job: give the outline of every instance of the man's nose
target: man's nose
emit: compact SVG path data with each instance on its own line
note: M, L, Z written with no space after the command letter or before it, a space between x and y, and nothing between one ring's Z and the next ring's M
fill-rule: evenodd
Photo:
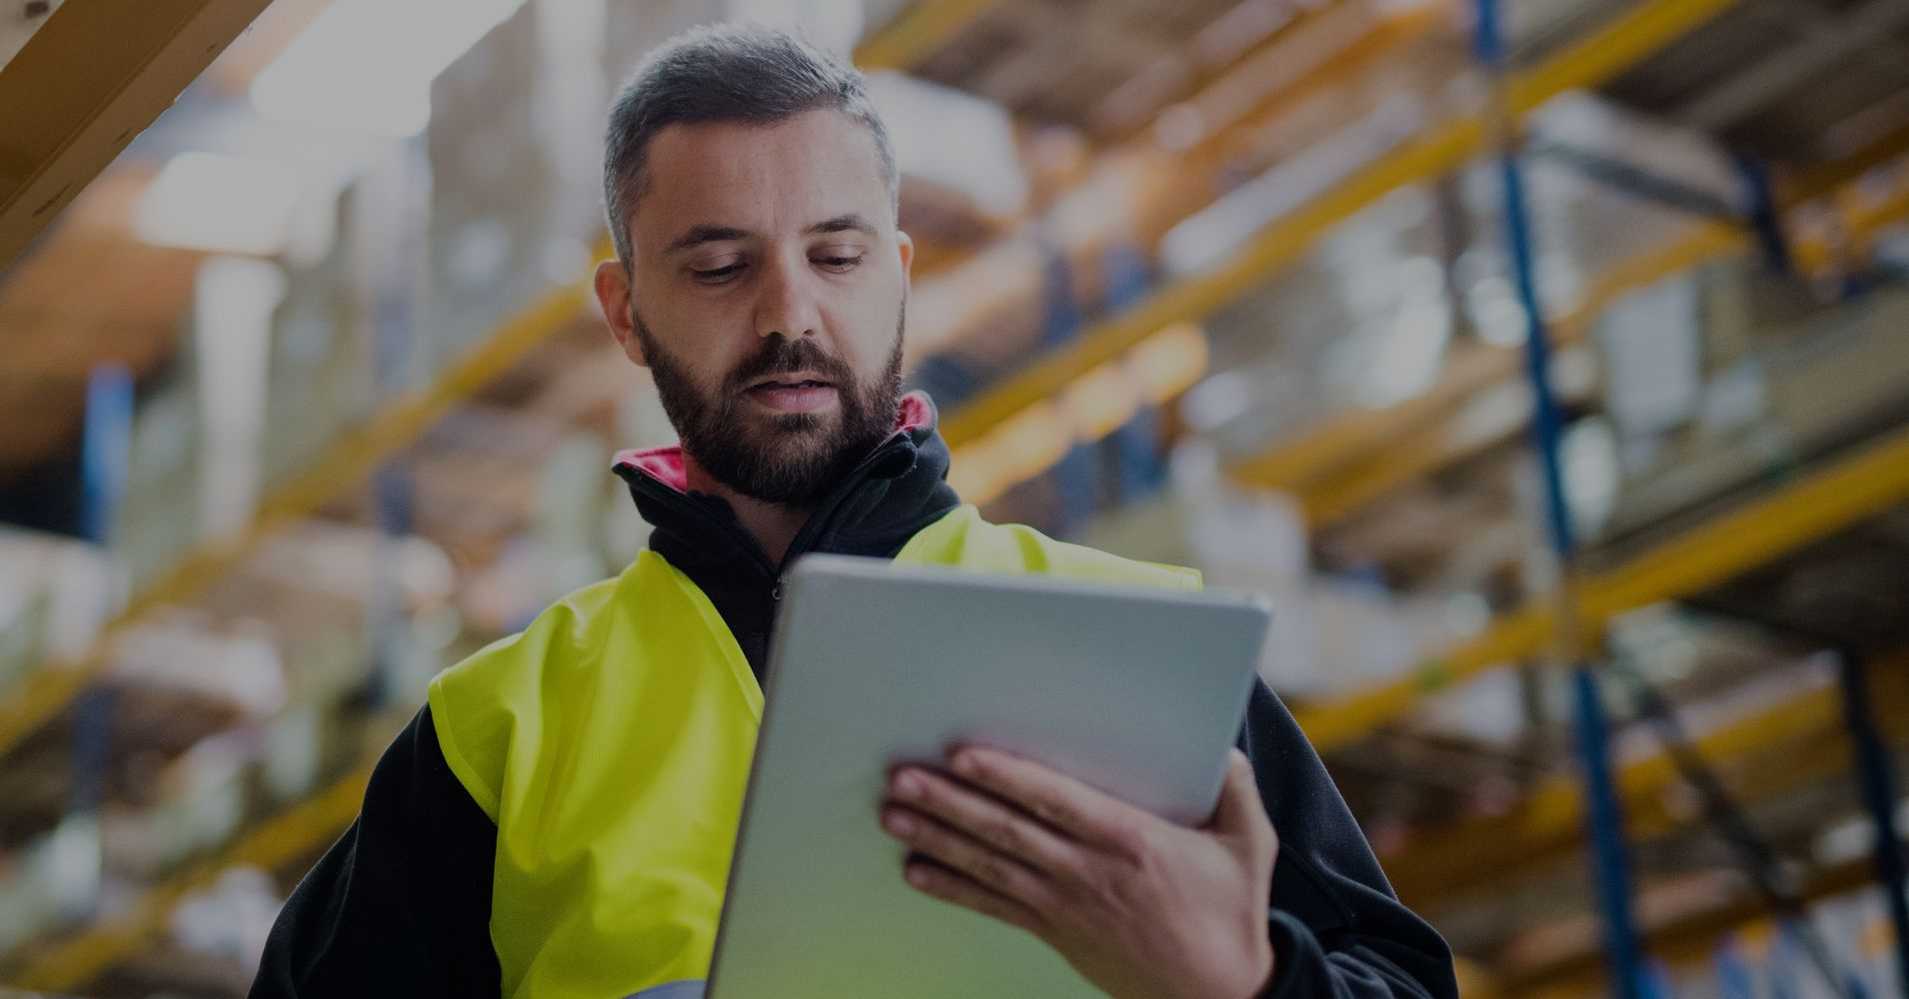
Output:
M778 334L792 340L816 335L819 328L819 311L805 260L800 264L784 261L765 268L757 309L756 326L758 336L763 337Z

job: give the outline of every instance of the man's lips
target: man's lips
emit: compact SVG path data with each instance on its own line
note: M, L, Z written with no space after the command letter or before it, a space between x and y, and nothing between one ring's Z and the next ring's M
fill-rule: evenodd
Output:
M812 387L816 386L833 387L833 381L809 369L771 375L758 379L750 385L748 391L771 388Z
M779 412L796 413L812 412L826 408L836 403L838 394L832 382L808 372L793 372L768 377L757 381L744 392L746 396L764 408Z

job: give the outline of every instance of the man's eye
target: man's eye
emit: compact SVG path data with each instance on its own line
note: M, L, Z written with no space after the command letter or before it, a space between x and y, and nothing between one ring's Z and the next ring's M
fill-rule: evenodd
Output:
M742 270L744 265L739 262L718 268L710 269L692 269L692 274L696 280L703 283L716 284L724 283L732 278Z
M831 271L844 272L851 269L862 261L862 256L823 256L811 258L815 264Z

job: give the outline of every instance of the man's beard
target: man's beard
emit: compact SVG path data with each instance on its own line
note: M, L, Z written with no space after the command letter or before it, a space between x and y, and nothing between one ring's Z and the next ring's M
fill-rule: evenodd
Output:
M805 338L792 341L778 333L763 339L761 348L729 372L712 399L704 396L682 362L665 351L632 306L633 327L643 348L666 415L680 435L684 449L715 480L745 496L772 503L800 507L814 506L895 430L900 395L905 303L897 321L895 343L883 369L868 384L860 384L846 364ZM769 375L806 370L815 372L835 386L840 424L830 434L826 414L789 413L770 416L767 429L752 429L750 415L741 410L748 385Z

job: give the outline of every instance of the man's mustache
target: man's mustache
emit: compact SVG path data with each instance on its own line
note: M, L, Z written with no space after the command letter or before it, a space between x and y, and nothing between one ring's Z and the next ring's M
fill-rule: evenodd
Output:
M778 333L765 340L762 348L735 368L726 380L730 391L741 391L752 382L769 375L806 370L821 374L839 387L847 388L853 385L853 374L844 362L826 353L810 339L789 340Z

